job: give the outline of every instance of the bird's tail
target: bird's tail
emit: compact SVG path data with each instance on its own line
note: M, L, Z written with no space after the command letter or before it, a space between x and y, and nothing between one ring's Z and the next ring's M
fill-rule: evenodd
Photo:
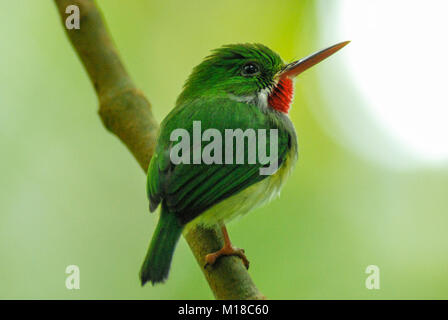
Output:
M140 278L142 286L149 281L153 284L165 281L168 275L173 255L177 242L181 235L183 227L179 222L175 214L169 212L162 207L162 210L159 221L152 239L146 256L140 271Z

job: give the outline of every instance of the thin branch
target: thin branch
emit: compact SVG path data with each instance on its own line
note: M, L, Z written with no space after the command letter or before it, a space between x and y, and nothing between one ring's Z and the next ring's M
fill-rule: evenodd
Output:
M96 91L99 101L99 114L106 128L123 142L146 172L151 157L154 151L158 125L152 114L150 104L141 91L138 90L123 66L94 1L90 0L55 0L63 25L68 37L84 66ZM222 247L223 241L220 230L218 227L211 229L196 228L184 235L216 298L221 299L264 299L263 295L257 289L240 259L236 257L228 257L222 258L212 267L204 268L205 263L204 259L205 255ZM68 15L65 13L66 7L73 4L80 8L80 29L68 30L65 26L65 21ZM139 269L136 265L136 274Z

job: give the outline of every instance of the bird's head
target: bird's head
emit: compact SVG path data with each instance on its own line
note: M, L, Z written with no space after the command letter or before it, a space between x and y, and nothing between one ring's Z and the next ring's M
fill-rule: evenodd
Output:
M258 44L239 44L227 45L213 51L202 63L195 67L185 84L184 89L178 100L178 104L191 99L225 96L241 101L260 104L265 108L271 108L284 113L288 113L293 97L293 80L296 76L334 53L346 45L349 41L338 44L291 63L284 63L279 55L264 45Z

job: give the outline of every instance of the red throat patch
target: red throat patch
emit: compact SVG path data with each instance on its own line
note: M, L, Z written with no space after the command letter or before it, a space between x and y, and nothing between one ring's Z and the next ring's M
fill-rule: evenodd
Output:
M290 108L293 97L293 80L287 77L279 80L279 81L270 94L268 98L268 102L271 107L276 110L287 114Z

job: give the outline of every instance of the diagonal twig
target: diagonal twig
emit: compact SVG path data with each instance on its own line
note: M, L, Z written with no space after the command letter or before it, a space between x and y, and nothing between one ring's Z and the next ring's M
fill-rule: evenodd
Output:
M158 125L152 113L150 104L142 92L138 90L126 71L106 28L101 15L94 1L90 0L55 0L64 28L70 41L84 66L95 89L99 100L99 114L105 127L125 144L145 172L155 148ZM215 297L219 299L264 299L263 295L259 292L240 259L236 257L223 257L214 267L203 269L205 263L204 259L205 255L222 247L223 241L220 229L217 227L209 229L197 228L192 230L184 236L205 276ZM68 30L65 26L65 20L68 16L65 11L68 5L77 5L80 10L80 29ZM139 266L135 266L137 275Z

